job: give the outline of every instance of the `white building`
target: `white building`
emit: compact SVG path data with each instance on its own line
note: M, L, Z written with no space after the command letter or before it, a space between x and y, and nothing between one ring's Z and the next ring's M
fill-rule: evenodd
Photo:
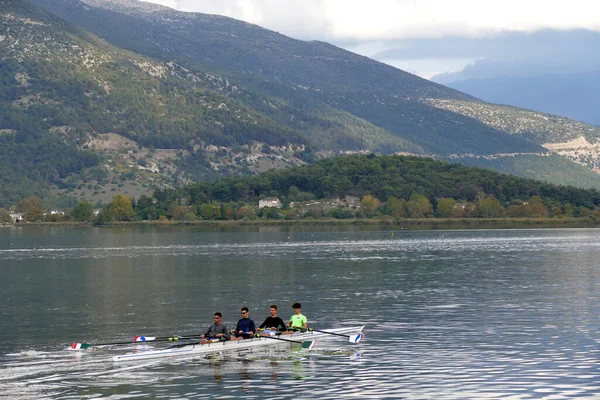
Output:
M259 210L265 207L271 207L282 208L282 204L280 200L277 198L264 198L266 199L259 200L258 206Z
M23 213L12 212L12 210L9 214L11 219L12 219L13 223L16 222L22 221L23 219Z

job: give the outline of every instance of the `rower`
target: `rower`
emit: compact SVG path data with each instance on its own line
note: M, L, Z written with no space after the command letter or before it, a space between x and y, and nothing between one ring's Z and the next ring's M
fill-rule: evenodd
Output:
M210 326L208 330L203 334L199 337L203 339L201 344L205 344L214 341L225 341L230 339L230 334L228 330L224 324L222 324L222 312L214 312L214 324Z
M266 334L270 334L273 332L281 331L279 332L285 332L287 329L285 322L279 317L277 315L278 307L274 304L270 306L270 316L266 318L262 324L260 325L259 329L265 329L270 332L265 331L262 333Z
M298 301L292 305L294 312L287 324L288 329L292 331L304 331L308 328L307 323L307 319L301 312L301 305Z
M241 312L242 318L238 320L236 328L233 334L235 335L230 339L235 340L239 340L252 337L256 331L256 327L254 321L249 318L249 311L248 307L242 307Z

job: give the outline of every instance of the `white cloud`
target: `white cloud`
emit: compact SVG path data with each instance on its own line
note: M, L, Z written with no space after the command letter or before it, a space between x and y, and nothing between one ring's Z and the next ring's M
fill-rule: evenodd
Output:
M424 59L412 59L408 60L404 59L381 59L379 61L427 79L430 79L440 74L448 73L462 70L467 66L472 64L478 59L468 58L464 59L460 58L451 59L445 58L443 59L428 58Z
M252 23L273 30L291 37L309 40L324 40L332 30L331 19L328 14L323 14L322 9L326 1L320 0L288 1L274 0L221 0L217 1L211 0L145 0L154 3L162 4L183 11L222 15Z
M600 31L600 1L589 0L415 0L220 0L145 0L175 8L179 10L223 15L253 23L292 37L305 40L322 40L414 73L424 77L430 77L438 73L459 71L483 55L479 54L460 55L455 49L449 49L453 42L446 39L469 38L490 38L509 32L533 32L544 29L556 29L560 30L581 29ZM434 54L400 57L383 53L387 50L397 49L413 41L420 47L420 40L432 40L448 50Z
M336 40L380 40L422 38L435 38L447 36L463 36L472 37L490 35L502 31L532 31L543 28L600 30L600 3L592 0L509 0L499 1L477 0L382 0L363 1L351 0L225 0L149 0L182 10L224 15L254 23L290 36L305 39Z

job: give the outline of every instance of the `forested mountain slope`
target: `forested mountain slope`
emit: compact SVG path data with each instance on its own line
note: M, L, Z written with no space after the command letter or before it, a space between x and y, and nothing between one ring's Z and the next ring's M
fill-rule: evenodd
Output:
M419 137L423 129L418 118L424 110L409 104L426 99L453 99L484 104L472 97L370 59L356 55L323 42L306 42L292 39L254 25L224 17L197 13L184 13L153 4L130 0L34 0L46 7L121 46L165 59L176 58L188 63L221 70L238 77L246 82L254 82L265 90L282 90L282 87L301 88L315 96L351 111L365 114L367 119L377 120L377 113L372 116L369 107L384 108L379 113L388 117L392 116L391 110L401 108L403 122L399 125L393 119L388 123L396 128L395 132ZM432 134L437 122L444 123L443 114L436 118L436 113L426 109L431 117L426 135ZM532 132L554 133L553 123L549 121ZM573 130L568 133L576 134L582 131Z
M0 196L0 205L7 206L33 193L46 198L49 185L55 185L74 194L97 195L107 187L122 188L127 180L139 186L164 185L169 186L197 179L210 179L222 174L246 172L250 173L275 167L294 165L314 158L311 149L371 149L375 151L380 147L423 154L422 149L371 124L342 111L316 108L306 118L301 110L297 114L301 129L290 124L284 125L242 99L247 96L262 104L255 93L245 91L220 75L190 70L174 62L161 62L118 48L26 1L2 0L0 14L0 105L2 112L0 174L4 189Z
M319 102L353 114L421 146L429 154L471 153L488 154L498 151L544 151L541 147L481 123L477 120L431 106L420 100L427 98L445 98L476 101L473 97L367 58L357 55L323 42L307 42L293 39L257 26L225 17L195 13L185 13L152 4L134 1L72 0L35 0L40 4L67 19L119 46L165 60L177 59L187 65L217 71L263 94L284 100L296 109L319 107Z
M539 114L539 122L524 129L513 128L530 115L516 108L509 116L472 97L325 43L295 40L257 26L219 16L178 12L164 7L128 0L0 0L0 105L3 117L0 121L2 187L0 206L8 206L28 194L71 196L93 200L108 200L116 190L135 196L150 192L153 187L177 186L192 181L225 175L248 174L310 162L323 157L351 152L404 153L485 163L489 167L531 177L541 176L555 183L569 183L585 187L600 187L598 175L567 160L559 165L566 170L552 171L558 163L548 164L548 145L583 137L593 142L598 133L584 124L565 125ZM511 162L520 154L535 158L534 168L523 170ZM36 166L42 152L45 159L43 173ZM585 165L586 157L570 157Z

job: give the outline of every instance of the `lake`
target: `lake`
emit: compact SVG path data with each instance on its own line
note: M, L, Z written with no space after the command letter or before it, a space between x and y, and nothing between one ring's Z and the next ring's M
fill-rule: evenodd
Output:
M600 398L600 229L405 231L376 230L263 227L211 230L190 227L82 228L42 227L0 227L0 398L128 399L135 398L340 398L474 399L491 398L531 399ZM212 323L212 312L222 311L226 325L233 328L240 315L240 307L247 306L258 325L268 316L269 304L277 303L282 319L289 319L293 302L299 301L310 325L315 329L365 325L365 337L357 346L336 338L320 341L309 351L287 343L263 350L126 363L113 362L111 356L131 351L135 346L127 345L80 351L67 350L72 342L128 341L140 334L161 336L200 333Z

